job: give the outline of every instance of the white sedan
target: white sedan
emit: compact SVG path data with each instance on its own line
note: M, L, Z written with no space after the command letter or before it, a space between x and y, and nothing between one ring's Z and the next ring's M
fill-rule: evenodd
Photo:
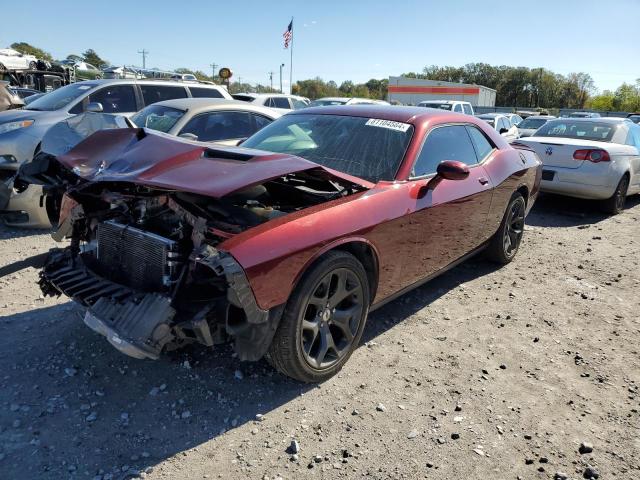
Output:
M0 70L6 69L11 70L19 70L36 69L37 65L37 58L32 55L23 54L11 48L7 48L3 49L0 49Z
M477 115L477 117L485 121L491 125L506 141L511 142L519 138L518 128L511 120L507 114L491 113Z
M517 143L525 145L534 150L543 161L541 191L565 195L578 198L602 200L603 209L610 214L617 214L624 208L626 196L640 193L640 127L627 119L617 118L562 118L549 121L537 130L535 136L520 139Z

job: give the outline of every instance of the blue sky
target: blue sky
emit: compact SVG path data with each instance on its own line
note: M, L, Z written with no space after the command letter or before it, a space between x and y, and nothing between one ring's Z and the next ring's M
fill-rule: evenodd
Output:
M115 64L141 64L140 49L148 49L147 66L165 69L184 67L210 72L210 63L228 66L245 82L269 84L268 71L274 71L274 85L278 84L278 66L285 62L284 83L288 85L289 53L282 47L282 35L290 19L294 15L294 80L316 77L339 82L349 79L359 82L422 69L426 65L461 65L471 62L547 68L563 74L578 70L590 73L599 89L614 89L624 81L631 82L640 77L640 44L637 39L640 0L595 1L591 0L481 1L380 0L266 1L247 0L243 2L188 0L181 2L158 0L121 1L117 0L76 2L67 0L45 1L21 0L2 10L4 19L0 31L0 48L21 40L49 51L58 59L91 48Z

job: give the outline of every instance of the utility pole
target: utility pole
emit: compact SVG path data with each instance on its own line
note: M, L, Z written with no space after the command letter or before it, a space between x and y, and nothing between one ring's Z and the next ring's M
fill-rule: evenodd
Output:
M146 69L146 55L150 52L145 49L137 52L142 55L143 67L143 69Z
M282 70L285 65L283 62L280 66L280 93L283 93L282 78Z
M270 85L272 91L273 89L273 73L275 72L271 71L267 73L269 73L270 81Z
M215 82L216 72L216 68L218 65L214 63L210 64L210 65L212 69L212 81Z

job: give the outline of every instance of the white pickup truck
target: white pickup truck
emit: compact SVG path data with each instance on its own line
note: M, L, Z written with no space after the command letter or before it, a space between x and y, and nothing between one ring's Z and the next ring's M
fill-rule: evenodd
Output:
M430 100L426 101L423 101L418 104L418 106L424 107L441 109L471 115L475 115L472 105L468 102L464 101L446 100Z

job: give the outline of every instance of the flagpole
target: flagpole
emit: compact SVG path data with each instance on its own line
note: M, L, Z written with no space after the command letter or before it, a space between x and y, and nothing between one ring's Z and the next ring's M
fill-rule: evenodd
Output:
M293 30L293 23L294 17L292 17L291 22L292 29L291 30L291 36L290 57L290 94L292 94L292 90L293 86L292 81L293 59L293 45L294 41Z

